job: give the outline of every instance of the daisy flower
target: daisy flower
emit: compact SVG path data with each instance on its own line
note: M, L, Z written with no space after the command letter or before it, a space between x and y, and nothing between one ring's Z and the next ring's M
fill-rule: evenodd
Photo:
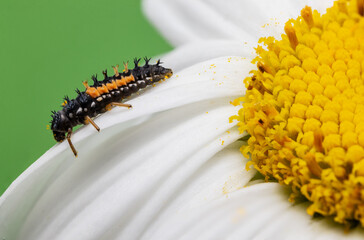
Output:
M280 154L278 147L292 152L293 147L276 140L277 152L269 152L275 161L264 161L265 149L275 136L266 134L267 138L261 138L262 131L272 132L276 128L277 134L284 134L297 143L315 148L318 153L331 150L331 146L342 147L343 151L358 143L349 141L350 145L336 145L335 141L318 145L316 135L324 139L328 133L302 135L303 142L297 140L302 126L295 123L292 127L278 131L275 125L286 127L290 122L289 117L303 118L302 109L298 106L294 116L283 114L279 119L273 111L262 111L265 115L254 114L269 104L284 110L286 101L293 106L289 92L281 97L289 100L280 102L268 97L275 93L277 83L281 83L298 96L302 87L308 93L311 78L304 82L306 72L317 70L312 62L304 63L307 56L313 58L314 49L303 51L302 59L291 60L284 66L281 59L273 63L273 53L286 50L284 57L292 59L293 51L299 50L305 38L301 33L316 27L317 21L326 8L333 5L332 1L322 1L262 0L258 1L174 0L144 0L145 13L165 37L177 48L162 58L166 67L174 68L174 76L128 101L134 109L115 108L94 120L102 130L99 134L90 126L85 126L74 134L72 140L80 155L76 160L66 143L57 144L25 171L9 188L0 199L0 239L255 239L360 239L364 233L362 228L358 227L347 232L343 226L328 218L312 217L305 212L312 203L305 201L292 203L288 201L292 187L304 186L310 179L305 182L289 171L282 172L277 164ZM276 80L277 73L286 67L286 74L297 65L305 72L296 69L294 78L307 84L293 84L292 90L282 79ZM330 12L332 19L342 21L342 16L355 10L360 16L360 4L346 9L340 1ZM311 172L314 177L326 170L312 157L311 167L302 168L300 173ZM296 19L306 4L319 11L301 15L310 17L284 24L291 18ZM264 182L254 167L264 174L267 178L273 176L289 187L275 182ZM257 48L258 58L254 54L254 47L263 36L274 36L265 39L266 47ZM246 94L244 109L232 105ZM312 184L306 190L308 199L314 202ZM244 158L239 149L244 143L243 152L250 152L252 159ZM344 222L348 215L337 214L337 222ZM312 213L322 210L319 205L313 205ZM332 66L331 71L338 71L344 66L339 64L337 69ZM327 91L332 100L337 94ZM240 122L228 120L235 115ZM278 124L263 125L271 120ZM318 116L322 125L327 122ZM342 60L350 70L349 64Z

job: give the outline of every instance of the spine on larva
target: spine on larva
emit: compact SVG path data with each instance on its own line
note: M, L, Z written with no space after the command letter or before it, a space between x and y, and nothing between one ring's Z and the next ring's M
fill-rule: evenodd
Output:
M149 64L150 59L145 58L145 63L143 66L139 66L140 59L134 59L135 68L130 70L125 63L123 72L118 72L118 66L114 67L114 76L108 76L107 71L103 71L104 79L99 81L96 76L92 76L93 83L90 87L86 80L83 84L87 88L83 92L77 89L76 91L78 95L75 99L69 99L66 95L63 107L63 109L57 112L53 111L51 117L52 117L51 126L55 140L59 142L64 140L66 137L66 133L71 134L74 126L90 122L92 118L103 112L110 110L113 104L121 102L124 99L149 85L164 79L169 78L173 74L172 70L161 66L160 60L158 60L156 64Z

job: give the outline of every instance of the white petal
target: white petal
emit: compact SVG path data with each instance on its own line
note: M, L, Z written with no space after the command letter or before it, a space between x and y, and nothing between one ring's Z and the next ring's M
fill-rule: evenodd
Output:
M324 13L327 7L332 6L333 0L314 1L300 0L302 1L280 0L260 0L256 1L246 0L232 0L227 3L223 1L215 0L203 0L212 8L230 22L240 27L244 31L249 33L255 37L255 41L264 36L273 36L278 39L280 39L282 33L284 33L284 24L291 18L297 18L300 14L301 9L307 5L311 6L315 9L317 9L321 12Z
M170 185L166 192L172 196L188 180L190 175L194 174L215 152L222 148L221 141L235 141L240 135L220 136L232 127L228 124L227 118L234 113L234 108L224 105L223 101L229 99L221 99L221 101L216 100L215 103L206 102L199 104L188 105L184 107L161 113L138 126L134 129L120 133L108 139L106 143L98 146L99 137L94 135L87 140L87 147L92 149L93 158L80 159L78 163L68 169L51 185L37 202L24 225L20 236L27 236L36 239L73 239L82 234L87 240L94 236L104 236L115 224L123 228L133 219L138 211L149 202L151 197L156 193L171 174L178 174L179 167L183 167L182 178L171 177ZM199 154L199 150L209 143L216 138L215 144L209 149ZM105 134L110 135L116 131L116 127L105 130ZM162 199L157 198L156 205L163 203ZM201 117L201 112L210 111ZM191 162L192 166L188 168L189 158ZM87 150L80 146L80 151ZM142 227L140 221L137 226ZM199 155L196 159L193 155Z
M256 1L248 0L232 0L228 1L212 0L144 0L143 8L146 14L150 20L164 36L169 42L176 46L189 42L198 40L217 39L231 39L250 42L256 42L261 36L272 36L279 38L283 31L284 23L290 18L296 18L300 15L300 11L305 5L309 5L323 13L327 7L332 6L333 0L312 1L308 0L295 1L289 0L260 0Z
M224 150L214 157L210 154L216 153L211 149L216 148L215 144L222 146L220 140L217 139L201 149L198 153L187 159L180 168L171 175L165 179L159 188L143 206L136 210L137 213L124 229L113 232L112 236L116 239L138 239L142 237L148 239L150 234L160 227L169 216L181 211L198 206L208 204L213 200L223 196L227 189L232 192L239 188L249 181L255 173L255 171L245 172L244 167L247 160L242 161L242 157L238 150L241 144L235 144L226 150ZM199 166L199 169L192 174L188 174L187 170L194 167L203 160L204 164ZM209 152L208 161L203 155Z
M171 1L167 0L143 0L143 7L145 14L149 19L172 45L177 46L189 42L208 39L215 39L219 38L226 39L235 39L247 41L250 41L254 38L251 38L250 33L245 32L238 26L231 22L210 6L201 0L175 0Z
M95 120L102 130L99 134L90 126L84 127L74 135L72 140L79 152L79 158L75 159L66 143L59 144L52 148L16 180L0 199L0 231L6 239L12 239L19 234L19 239L97 239L108 234L112 237L135 228L147 226L147 221L139 226L139 221L132 223L131 219L144 219L149 222L155 217L155 213L150 213L150 209L163 207L162 202L175 197L181 186L193 186L193 181L200 178L200 173L212 168L217 172L214 164L210 164L212 156L230 143L235 141L240 135L233 125L228 123L228 117L236 113L236 109L228 102L244 93L242 80L252 66L249 62L240 58L233 57L213 60L197 65L183 71L156 87L129 101L133 105L133 109L116 108ZM207 195L211 200L222 194L222 184L218 185L210 185L210 178L205 178L205 194L195 196L201 203ZM235 164L220 165L224 169L232 169L216 176L220 183L225 181L226 174L242 172L242 164L236 165L237 154L234 157ZM238 179L236 183L244 183L250 179L251 173ZM231 182L224 187L233 190L237 187ZM196 186L190 188L190 192L196 191ZM138 212L144 205L147 210ZM146 204L146 200L151 201L150 205ZM157 201L164 196L164 201ZM221 188L217 193L216 188Z
M227 56L237 56L249 59L253 59L255 54L253 46L246 42L241 41L225 40L208 40L204 41L191 42L186 44L178 47L172 51L165 55L161 57L162 61L168 66L177 71L206 60L218 57Z
M303 204L293 205L288 202L288 193L283 186L276 183L263 183L241 189L232 193L225 197L211 201L194 208L186 209L181 209L170 214L162 219L157 228L150 235L146 235L144 239L258 239L361 239L364 233L363 229L359 229L346 233L343 226L334 223L330 220L324 219L313 219L304 211L308 204Z
M312 9L315 9L322 14L326 12L326 9L333 6L334 0L319 0L321 1L313 0L307 0L303 1L299 1L295 2L296 5L299 10L306 6L306 5L312 7Z

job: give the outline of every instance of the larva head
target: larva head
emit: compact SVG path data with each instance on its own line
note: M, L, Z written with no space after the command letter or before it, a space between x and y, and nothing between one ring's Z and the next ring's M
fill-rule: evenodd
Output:
M53 110L51 117L52 117L51 125L51 129L53 132L54 139L58 142L60 142L64 140L65 138L65 134L71 125L68 119L65 115L63 111L54 112Z
M161 75L165 76L163 77L167 79L170 78L173 74L173 73L172 69L167 68L163 68L161 71Z
M58 142L62 142L65 138L65 133L63 132L53 131L53 135L55 140Z
M152 74L156 75L160 75L160 79L166 79L170 78L173 74L173 73L172 69L166 68L160 65L162 64L159 59L155 65L152 65Z

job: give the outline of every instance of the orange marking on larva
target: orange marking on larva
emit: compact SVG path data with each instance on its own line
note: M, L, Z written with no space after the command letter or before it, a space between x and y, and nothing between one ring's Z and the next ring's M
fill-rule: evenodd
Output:
M132 75L125 77L126 82L128 83L134 81L135 81L135 79L133 75Z
M117 79L116 82L117 86L120 87L127 84L125 80L126 79Z
M101 87L97 87L97 90L100 94L109 93L108 89L103 83Z
M107 87L109 91L116 89L117 89L117 86L115 81L114 80L110 83L107 83L106 86Z
M87 87L86 94L87 94L93 98L96 98L100 96L100 94L97 89L93 87L89 87L88 89Z

